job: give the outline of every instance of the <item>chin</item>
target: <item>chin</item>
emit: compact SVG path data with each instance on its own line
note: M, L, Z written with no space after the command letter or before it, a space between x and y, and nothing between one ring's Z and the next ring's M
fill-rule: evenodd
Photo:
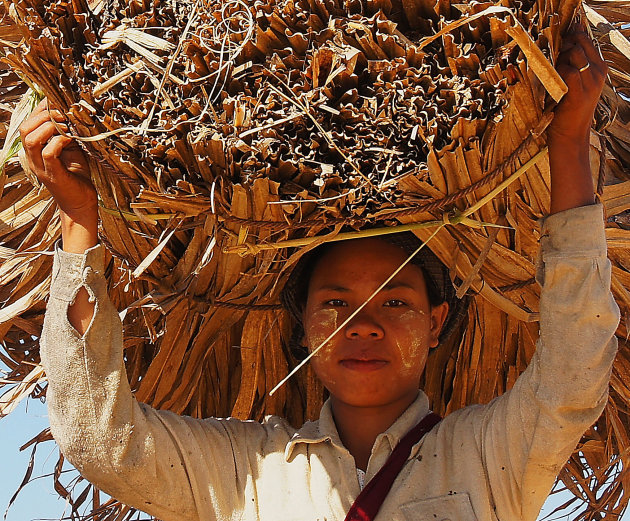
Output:
M391 403L389 400L379 400L369 397L362 399L359 397L353 397L349 399L344 399L334 395L331 392L331 396L337 403L342 404L347 407L362 408L367 409L385 407Z
M346 390L340 391L334 388L327 388L333 400L335 400L348 406L360 408L366 408L383 407L408 399L411 393L393 394L385 392L386 390L385 384L381 384L378 389L371 389L367 387L360 390ZM414 398L417 393L417 388L413 392Z

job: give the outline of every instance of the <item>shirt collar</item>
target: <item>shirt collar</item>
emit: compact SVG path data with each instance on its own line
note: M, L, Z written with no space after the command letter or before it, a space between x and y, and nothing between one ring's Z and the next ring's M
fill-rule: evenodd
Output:
M316 444L330 442L335 447L346 450L341 441L333 417L330 398L322 405L319 420L306 422L290 439L285 448L285 460L289 461L295 446L302 443L309 444ZM415 427L430 411L428 398L424 392L420 390L415 400L388 429L377 437L374 446L375 450L381 444L383 439L388 440L390 452L411 428Z

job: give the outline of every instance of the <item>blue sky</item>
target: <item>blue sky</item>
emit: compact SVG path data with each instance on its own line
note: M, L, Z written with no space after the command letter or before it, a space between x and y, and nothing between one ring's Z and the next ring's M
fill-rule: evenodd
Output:
M46 406L37 400L28 399L20 404L18 408L7 417L0 420L0 442L3 471L0 475L0 514L4 515L7 504L23 479L31 453L31 448L20 452L19 447L48 426ZM9 510L5 521L27 521L60 519L64 515L65 501L59 498L54 490L52 476L35 479L25 487ZM38 449L32 478L43 475L51 474L57 461L57 449L53 442L41 443ZM544 507L540 517L550 513L554 507L567 499L566 493L553 495ZM570 517L565 515L554 519L569 521ZM630 521L630 514L626 513L622 520ZM67 484L67 479L62 481Z
M18 448L48 426L46 406L37 400L29 400L21 402L18 408L8 416L0 420L0 439L2 454L3 471L0 475L0 512L4 515L8 502L21 483L27 468L32 448L20 452ZM34 479L23 489L9 511L5 521L29 521L39 519L58 519L63 515L65 504L54 491L52 477ZM57 461L58 452L53 442L44 442L38 447L32 478L46 474L51 474Z

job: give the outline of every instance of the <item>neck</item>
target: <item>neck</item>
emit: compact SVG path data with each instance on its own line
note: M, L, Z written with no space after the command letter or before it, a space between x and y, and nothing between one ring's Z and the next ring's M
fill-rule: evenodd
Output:
M355 459L356 466L365 471L375 441L379 434L383 433L398 419L417 397L417 393L388 404L370 407L358 407L343 402L332 396L331 403L333 416L341 441Z

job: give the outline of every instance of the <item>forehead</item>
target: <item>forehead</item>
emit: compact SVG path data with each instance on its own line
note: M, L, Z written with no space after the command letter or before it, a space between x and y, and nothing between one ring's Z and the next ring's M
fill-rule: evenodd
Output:
M374 283L382 283L407 260L408 254L401 248L380 239L366 238L332 244L328 248L316 262L312 272L309 288L313 289L330 284ZM406 282L410 285L420 284L424 288L424 279L422 271L418 266L410 263L401 270L393 280Z

